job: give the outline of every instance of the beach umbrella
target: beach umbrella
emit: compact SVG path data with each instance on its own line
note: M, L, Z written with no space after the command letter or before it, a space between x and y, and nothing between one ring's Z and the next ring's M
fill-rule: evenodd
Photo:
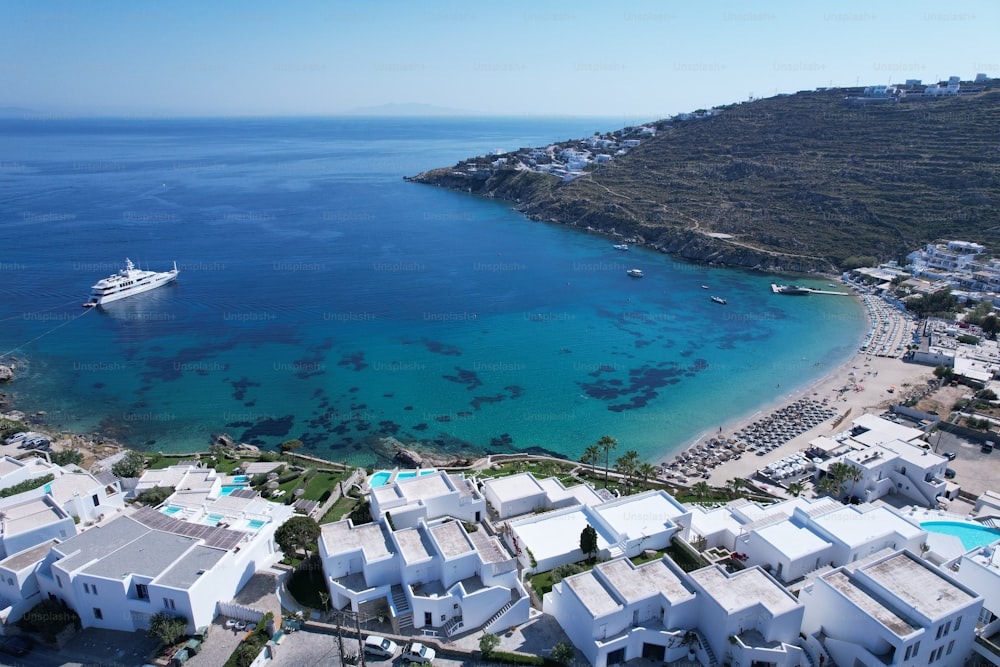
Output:
M297 497L302 496L305 492L303 488L298 488L292 493Z
M267 488L271 490L277 489L279 486L278 482L274 481L271 481L267 483Z

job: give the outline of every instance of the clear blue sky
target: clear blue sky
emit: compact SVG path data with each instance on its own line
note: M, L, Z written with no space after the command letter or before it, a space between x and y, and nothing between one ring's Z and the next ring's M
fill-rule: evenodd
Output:
M421 104L483 114L599 116L643 120L714 105L821 86L898 82L910 77L932 82L955 74L969 80L977 71L1000 77L1000 2L985 0L889 2L732 1L549 2L513 0L503 2L435 1L346 3L338 0L125 2L0 2L0 107L20 107L48 113L116 115L325 115L390 104Z

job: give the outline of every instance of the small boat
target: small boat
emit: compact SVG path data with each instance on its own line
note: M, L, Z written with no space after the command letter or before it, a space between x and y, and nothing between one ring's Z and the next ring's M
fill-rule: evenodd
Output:
M628 276L635 278L643 278L643 272L639 269L630 269L626 271Z
M709 289L709 286L707 285L702 284L701 287L703 289Z
M717 296L712 296L710 300L721 305L725 305L727 304L727 300L721 297Z
M613 249L624 251L628 251L630 247L626 244L615 244Z

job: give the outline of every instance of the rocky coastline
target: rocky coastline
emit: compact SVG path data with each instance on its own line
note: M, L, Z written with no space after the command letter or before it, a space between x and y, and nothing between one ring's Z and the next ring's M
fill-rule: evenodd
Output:
M655 225L636 219L630 211L613 204L600 205L593 201L577 201L570 204L550 196L561 181L555 177L541 174L530 174L511 169L499 171L489 176L481 172L467 173L454 167L423 172L405 180L485 197L505 200L531 220L571 226L617 239L627 239L634 245L646 247L688 261L712 265L779 273L834 275L839 273L834 265L824 258L763 250L738 241L723 234L713 234L696 229Z

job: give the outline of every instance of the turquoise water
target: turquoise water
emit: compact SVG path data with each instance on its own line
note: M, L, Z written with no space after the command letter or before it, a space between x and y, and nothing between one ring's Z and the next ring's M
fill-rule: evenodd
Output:
M240 489L247 488L246 485L239 484L241 485L222 485L219 496L228 496L236 490Z
M27 360L11 390L17 409L43 411L52 428L104 434L149 451L186 452L205 448L213 432L273 450L290 437L304 442L303 453L357 465L390 466L391 451L379 443L383 436L458 455L527 451L577 457L605 433L645 460L665 459L692 440L815 381L854 354L867 329L861 305L851 297L783 297L770 293L770 282L826 286L826 282L688 264L648 249L613 250L613 239L527 219L507 204L402 181L402 177L498 148L533 146L621 126L592 119L316 119L192 120L169 121L0 121L4 160L14 166L0 182L0 238L7 252L0 266L0 351ZM119 268L125 256L161 271L176 259L182 271L178 283L89 312L79 308L91 284ZM624 273L634 266L647 276L635 281ZM711 303L710 294L727 298L728 306Z
M255 530L259 529L264 526L267 522L263 520L255 520L257 519L248 521L248 527Z
M238 475L233 477L233 481L239 484L244 484L248 483L249 479L246 475Z
M176 506L168 506L161 511L168 515L172 516L176 514L181 511L181 508Z
M371 489L385 485L391 477L391 471L378 471L369 478L369 485Z
M208 514L201 522L207 525L214 526L224 519L224 516L219 514Z
M920 523L922 528L928 531L958 537L967 551L990 544L1000 539L1000 531L990 528L962 522L942 521L930 521Z

